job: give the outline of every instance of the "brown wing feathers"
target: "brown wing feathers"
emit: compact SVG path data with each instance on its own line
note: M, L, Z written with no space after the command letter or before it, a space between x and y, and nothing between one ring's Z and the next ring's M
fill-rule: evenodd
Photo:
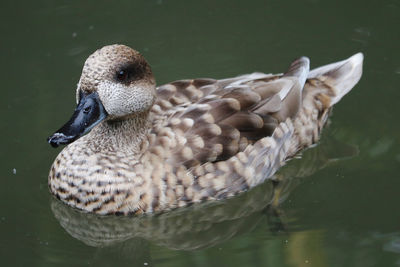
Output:
M158 98L156 104L163 109L165 120L163 132L169 134L171 139L176 139L175 147L169 146L173 151L172 156L167 159L180 162L189 168L198 164L228 159L244 149L247 145L267 136L271 136L277 125L288 117L294 116L300 107L301 93L305 78L295 76L304 74L304 65L308 65L308 60L300 60L293 63L287 74L281 75L267 75L258 73L241 76L233 79L220 81L209 79L202 79L178 81L158 88L157 94ZM155 133L158 137L160 133Z

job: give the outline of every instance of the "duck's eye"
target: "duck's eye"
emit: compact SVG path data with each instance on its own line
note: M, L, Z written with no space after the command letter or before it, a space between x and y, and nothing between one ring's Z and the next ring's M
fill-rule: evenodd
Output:
M115 80L126 85L137 79L141 78L143 74L143 68L140 64L136 63L128 63L130 64L125 64L119 67L116 71L115 76Z
M117 77L118 81L123 82L127 80L128 76L128 72L124 70L121 70L117 72Z

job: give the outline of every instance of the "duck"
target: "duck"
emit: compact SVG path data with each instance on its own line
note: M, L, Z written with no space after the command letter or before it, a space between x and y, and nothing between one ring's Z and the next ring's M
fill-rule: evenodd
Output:
M286 72L278 74L269 74L258 72L225 79L200 78L174 81L157 87L150 65L140 53L126 45L114 44L98 49L88 57L84 64L76 90L76 107L70 120L46 140L53 147L66 145L53 161L48 178L48 184L51 194L67 205L84 212L102 215L133 215L159 213L201 202L227 199L256 187L272 177L286 162L294 157L301 151L317 143L334 105L358 83L362 75L363 53L358 53L347 59L310 70L308 57L300 57L291 64Z

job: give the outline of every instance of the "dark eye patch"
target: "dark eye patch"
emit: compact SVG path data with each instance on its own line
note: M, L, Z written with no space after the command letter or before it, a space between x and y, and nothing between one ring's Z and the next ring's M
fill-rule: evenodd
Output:
M130 64L124 65L118 68L115 75L116 81L127 84L133 81L133 80L141 78L143 75L144 71L143 67L139 64L132 63Z
M121 71L117 72L116 76L118 81L122 82L126 81L129 75L129 73L128 72L124 70L119 70Z

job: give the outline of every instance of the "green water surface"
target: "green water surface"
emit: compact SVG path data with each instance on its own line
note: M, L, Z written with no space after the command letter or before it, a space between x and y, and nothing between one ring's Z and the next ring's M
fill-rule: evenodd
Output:
M4 1L0 2L0 91L0 148L0 266L400 266L400 88L400 2L396 0L368 1L363 0L331 1L314 0L262 1L180 1L164 0L130 1ZM84 61L89 54L105 44L122 43L141 51L153 68L158 85L177 79L203 77L224 78L255 71L280 73L284 71L292 60L303 55L310 56L312 67L343 59L359 51L365 54L364 74L358 85L336 106L329 126L324 132L321 142L315 147L306 151L300 159L293 160L278 173L283 182L276 184L266 183L234 199L192 207L160 215L137 218L99 218L78 213L53 200L47 188L47 177L50 165L60 150L51 148L45 138L67 121L75 106L75 89Z

